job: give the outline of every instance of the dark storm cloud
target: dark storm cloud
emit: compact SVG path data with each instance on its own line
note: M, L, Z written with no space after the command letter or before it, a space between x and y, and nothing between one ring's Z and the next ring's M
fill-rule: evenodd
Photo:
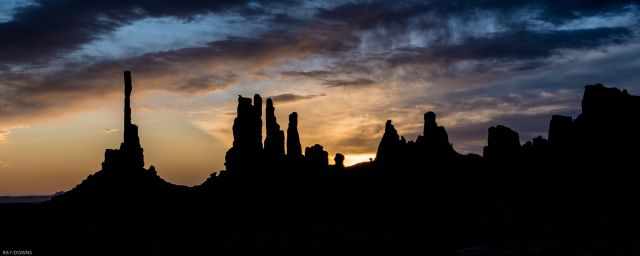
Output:
M311 99L319 97L325 96L325 94L317 94L305 95L301 95L290 93L285 93L277 95L269 97L274 101L280 103L286 103L299 101Z
M340 75L349 77L369 75L376 71L395 72L394 68L402 69L403 77L410 79L464 79L470 72L490 75L497 71L502 72L498 76L508 76L513 72L525 72L547 66L553 61L547 59L565 54L562 50L591 50L629 43L637 38L636 26L640 18L634 10L640 7L640 1L452 1L357 1L321 10L315 17L317 24L341 24L360 37L344 38L343 42L353 39L352 43L346 45L365 47L350 49L357 53L332 52L336 55L326 56L340 59L324 70L312 71L288 71L281 74L285 76L314 79L324 81ZM608 18L624 15L631 17L620 24L609 24L602 20L591 21L587 24L575 22L583 18ZM407 35L416 32L428 41L422 45L406 45ZM491 26L477 20L488 19L501 29L484 33L476 32ZM472 65L465 64L462 72L455 64L472 60ZM338 86L350 81L327 81ZM393 75L387 73L376 77L376 81ZM355 67L367 67L366 70L355 70ZM366 65L379 61L377 66ZM451 22L458 23L454 27Z
M273 1L261 1L233 0L211 1L189 0L176 2L170 1L142 0L91 1L75 0L47 1L42 0L18 9L11 21L0 24L0 34L4 35L0 43L0 60L4 63L34 63L46 61L53 57L58 57L119 27L137 20L149 17L175 17L188 20L195 15L213 12L233 11L248 16L266 13L268 9L295 5L298 1L289 0ZM344 22L355 29L363 30L385 25L393 30L405 30L409 19L427 14L439 18L430 20L445 22L450 15L464 16L479 10L493 11L499 16L507 16L516 10L528 10L540 12L535 17L542 20L556 22L566 21L585 16L608 14L623 11L630 6L637 4L637 1L426 1L407 1L399 3L395 1L368 1L348 3L334 8L323 9L316 17L320 20ZM280 24L308 24L308 22L281 13L273 16L271 21ZM425 22L434 25L442 25L442 23Z
M51 1L41 0L34 4L18 9L12 20L6 23L0 23L0 33L3 37L0 41L0 63L35 63L45 61L71 51L103 34L110 32L121 26L137 20L149 17L165 17L169 16L187 20L198 14L226 11L242 8L245 12L252 8L247 6L249 1L243 0L229 0L209 1L193 0L171 1L143 0L100 0L96 1L74 0Z

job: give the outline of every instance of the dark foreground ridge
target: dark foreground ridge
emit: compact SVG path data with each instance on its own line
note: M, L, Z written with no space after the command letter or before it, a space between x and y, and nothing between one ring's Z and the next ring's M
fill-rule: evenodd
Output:
M119 149L106 149L102 169L86 178L81 184L45 203L2 205L0 210L10 222L2 230L11 237L1 240L13 248L33 248L35 254L145 254L182 255L201 252L214 253L230 249L265 248L286 248L336 250L355 249L360 251L418 252L436 255L633 255L639 252L636 232L640 227L638 201L637 159L640 142L640 97L598 84L585 86L581 113L578 117L552 116L547 139L538 136L522 145L517 132L500 125L488 129L488 140L482 156L455 152L444 127L438 125L435 112L424 113L424 133L414 141L408 141L397 132L391 120L387 121L375 160L348 167L343 166L344 156L338 153L333 158L336 165L329 165L329 156L321 145L312 145L302 150L295 111L289 115L286 136L276 118L274 102L267 98L264 118L266 137L262 138L262 99L259 94L252 98L238 97L237 116L233 123L233 145L225 155L226 170L214 173L200 185L193 187L178 186L167 182L158 176L153 165L146 170L137 126L132 123L130 97L133 87L130 71L125 73L124 139Z

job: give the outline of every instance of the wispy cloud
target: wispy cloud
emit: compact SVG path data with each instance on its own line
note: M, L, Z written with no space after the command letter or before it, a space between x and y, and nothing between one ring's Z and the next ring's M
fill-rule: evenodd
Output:
M376 81L370 79L364 78L359 78L355 79L335 80L325 80L323 83L329 87L347 87L351 88L356 87L364 87L371 86L376 84Z
M326 96L325 94L319 94L301 95L290 93L286 93L277 95L269 97L274 101L280 103L286 103L299 101L311 99L319 97Z
M119 132L120 130L121 129L111 128L106 128L108 129L104 129L104 131L106 134L110 134Z

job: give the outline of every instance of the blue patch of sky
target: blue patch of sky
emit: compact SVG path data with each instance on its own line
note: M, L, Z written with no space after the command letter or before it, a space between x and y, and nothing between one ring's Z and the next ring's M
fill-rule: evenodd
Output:
M13 19L16 12L20 8L35 4L33 1L25 0L0 0L0 23L4 23L9 22Z
M584 16L574 19L562 24L553 24L553 23L538 19L541 12L533 11L524 19L528 25L528 28L534 30L566 30L589 29L613 27L628 27L632 28L637 26L640 21L640 14L637 6L628 6L620 12L614 12L591 16Z
M134 57L149 53L175 50L183 48L204 46L208 43L226 39L230 37L256 37L269 29L269 24L262 21L267 17L247 19L238 15L230 14L211 14L197 16L187 20L179 19L172 17L146 18L121 27L111 33L99 36L96 40L84 45L79 49L68 56L69 60L87 62Z

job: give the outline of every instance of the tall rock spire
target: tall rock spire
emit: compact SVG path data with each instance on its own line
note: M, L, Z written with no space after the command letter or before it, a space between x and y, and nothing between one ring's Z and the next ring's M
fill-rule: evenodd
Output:
M133 87L131 71L124 71L124 101L123 140L118 150L107 149L105 152L105 159L103 163L103 170L108 169L112 169L116 170L123 169L133 169L144 168L144 162L143 149L141 146L138 134L138 127L132 123L131 110L131 95Z
M132 82L131 71L124 71L124 97L125 95L124 102L124 129L125 133L126 134L130 124L132 124L131 119L131 113L130 98L132 91ZM126 135L125 134L125 139L126 139Z
M262 138L262 99L260 95L255 93L253 102L254 106L255 123L257 148L261 151L263 149Z
M125 71L124 74L124 133L123 131L124 139L120 149L123 153L127 162L133 166L141 168L144 167L144 163L143 150L140 144L138 133L138 127L132 123L131 110L131 95L133 87L131 71Z
M297 128L298 119L296 118L298 117L296 112L292 112L289 116L289 120L287 132L287 156L289 159L293 159L297 160L302 158L302 152L300 140L299 135Z
M272 99L268 98L266 102L265 114L266 132L266 137L264 143L264 152L267 159L277 159L275 160L283 159L285 154L284 150L284 133L277 122L275 114L275 110Z

